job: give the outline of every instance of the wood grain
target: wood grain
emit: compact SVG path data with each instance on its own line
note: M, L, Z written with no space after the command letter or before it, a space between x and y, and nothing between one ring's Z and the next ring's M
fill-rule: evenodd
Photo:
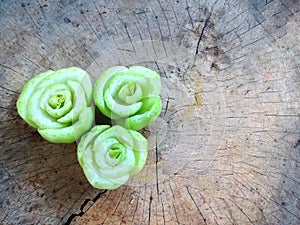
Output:
M187 0L183 1L169 0L87 1L71 0L49 1L37 0L31 1L1 0L0 5L0 65L1 69L0 86L1 149L0 160L0 224L221 224L269 224L292 225L300 224L300 113L300 50L299 46L300 2L296 0ZM148 160L144 170L124 186L114 191L96 190L88 184L76 159L76 145L52 144L44 140L18 116L15 104L25 82L44 70L73 66L77 66L89 71L94 81L104 68L120 65L143 65L160 72L163 82L163 109L160 118L150 127L142 131L150 143Z

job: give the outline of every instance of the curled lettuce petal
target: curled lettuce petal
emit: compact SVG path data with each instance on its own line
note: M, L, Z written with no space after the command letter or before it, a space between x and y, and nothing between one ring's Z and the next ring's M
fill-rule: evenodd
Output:
M87 133L82 136L77 151L77 155L79 163L81 166L86 177L92 186L99 189L115 189L126 183L131 176L140 172L145 165L148 153L147 149L148 145L147 140L139 133L133 130L129 130L118 125L111 127L107 125L98 125L94 127Z
M160 96L161 88L161 82L160 75L154 71L141 66L133 66L129 68L119 66L113 67L106 70L100 75L95 84L93 94L96 106L104 115L116 121L116 123L128 129L135 130L139 130L151 124L154 119L158 117L161 111L161 100Z
M90 129L94 120L94 107L92 104L92 84L89 75L82 69L75 67L66 68L55 71L47 71L36 76L25 84L17 101L17 109L20 116L30 125L38 130L42 137L51 142L58 143L70 143L74 142L82 135Z

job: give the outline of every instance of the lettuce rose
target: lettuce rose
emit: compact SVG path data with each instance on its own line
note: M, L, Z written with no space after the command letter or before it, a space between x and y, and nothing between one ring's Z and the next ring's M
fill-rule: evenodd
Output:
M92 84L89 76L84 70L74 67L66 68L55 71L47 71L36 76L25 84L17 101L17 109L19 114L28 124L37 129L41 136L50 142L59 143L72 143L91 128L94 120L94 107L92 104Z
M162 105L160 96L161 88L161 82L160 75L154 71L141 66L133 66L129 68L121 66L116 66L103 71L99 78L97 80L94 86L94 101L99 110L106 116L114 120L118 124L126 128L133 130L139 130L151 124L152 121L160 115Z
M84 174L92 186L99 189L116 189L127 182L131 175L134 175L141 171L145 164L148 153L147 148L148 142L141 134L136 131L126 129L118 125L111 127L108 125L98 125L94 127L87 133L83 135L78 146L77 153L79 163L83 169Z

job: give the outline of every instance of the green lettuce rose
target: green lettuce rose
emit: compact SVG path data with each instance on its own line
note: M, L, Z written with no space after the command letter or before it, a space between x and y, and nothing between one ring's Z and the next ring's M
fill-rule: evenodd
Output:
M50 142L59 143L72 143L91 128L94 120L94 107L92 104L92 84L89 76L84 70L74 67L66 68L55 71L47 71L36 76L25 84L17 101L17 109L19 114L28 124L37 129L41 136Z
M160 115L162 105L160 96L161 88L161 82L160 75L154 71L141 66L133 66L129 68L121 66L116 66L103 71L99 78L97 80L94 86L94 101L99 110L106 116L114 120L118 124L132 130L139 130L151 124L152 121Z
M136 131L126 129L118 125L111 127L108 125L98 125L94 127L87 133L83 135L78 146L77 153L79 163L83 169L85 176L93 187L101 189L116 189L127 182L131 175L134 175L141 171L145 164L148 153L147 148L148 142L141 134Z

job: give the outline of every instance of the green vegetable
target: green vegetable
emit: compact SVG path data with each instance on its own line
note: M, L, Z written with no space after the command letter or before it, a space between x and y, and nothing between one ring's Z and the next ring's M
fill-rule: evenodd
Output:
M121 66L113 67L106 70L100 75L94 86L94 101L99 110L106 116L114 120L118 124L123 126L126 128L134 130L139 130L151 124L152 121L159 116L162 107L160 95L161 89L161 82L160 75L154 71L140 66L133 66L129 68Z
M88 75L84 70L74 67L66 68L55 71L47 71L36 76L25 84L19 97L17 103L17 109L20 116L30 125L38 130L42 137L51 142L60 143L72 143L91 128L94 120L94 107L92 104L92 84Z
M147 148L148 142L141 134L136 131L126 129L118 125L111 127L108 125L98 125L94 127L87 133L83 135L78 146L77 153L79 163L83 169L85 175L92 186L101 189L115 189L126 183L131 175L134 175L141 171L145 164L148 153Z

